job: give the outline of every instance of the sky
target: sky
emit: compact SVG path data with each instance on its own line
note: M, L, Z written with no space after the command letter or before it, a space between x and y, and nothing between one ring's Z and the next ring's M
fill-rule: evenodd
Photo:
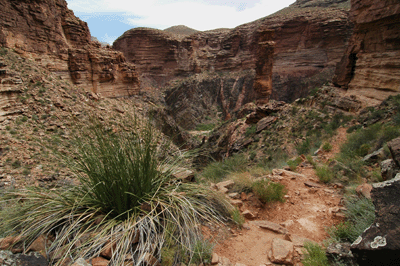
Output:
M73 10L76 16L82 20L87 22L92 36L97 37L100 41L112 44L112 42L126 31L132 28L139 27L148 27L162 30L172 26L181 25L185 25L191 28L202 31L220 28L233 28L242 24L253 21L266 16L292 4L295 0L212 0L104 0L67 0L69 9Z

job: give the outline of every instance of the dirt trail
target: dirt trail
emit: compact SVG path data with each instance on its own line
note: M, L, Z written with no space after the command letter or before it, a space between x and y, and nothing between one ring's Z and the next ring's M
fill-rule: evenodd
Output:
M244 200L241 210L250 210L257 217L251 221L247 219L243 229L236 232L233 230L231 236L224 241L216 245L214 252L220 257L229 258L230 264L222 263L220 258L219 265L237 265L244 264L248 266L272 265L268 255L271 249L271 243L274 238L288 239L288 234L297 236L318 242L322 242L327 237L326 228L336 224L343 219L340 202L342 197L340 193L340 185L326 185L318 182L318 178L311 164L304 162L297 168L296 173L290 171L280 170L274 170L270 178L285 185L288 191L285 203L276 203L259 207L253 200ZM337 135L333 138L331 143L333 147L332 151L323 153L318 156L322 162L333 157L339 150L339 145L346 140L346 133L345 129L340 128ZM275 233L269 230L261 228L257 223L266 220L280 225L286 229L288 233ZM302 248L294 246L294 257L293 262L297 264L300 259Z

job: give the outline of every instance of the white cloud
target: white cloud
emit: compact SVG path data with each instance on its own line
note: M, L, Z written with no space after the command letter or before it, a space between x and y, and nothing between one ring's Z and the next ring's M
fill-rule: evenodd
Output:
M184 25L199 30L206 30L218 28L232 28L245 23L250 22L275 12L293 3L296 0L252 0L248 1L238 0L233 0L229 1L223 0L204 0L200 1L188 0L175 0L171 1L165 0L96 0L67 0L69 8L75 11L88 13L93 12L108 12L124 12L126 17L125 23L135 26L151 27L162 29L176 25Z

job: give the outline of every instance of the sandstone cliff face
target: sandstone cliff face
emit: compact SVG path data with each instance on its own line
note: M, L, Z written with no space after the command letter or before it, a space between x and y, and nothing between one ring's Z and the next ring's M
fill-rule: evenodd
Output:
M255 22L275 31L275 36L274 41L276 41L273 71L273 88L271 98L277 100L281 100L289 102L308 94L310 90L319 87L332 79L336 64L340 61L343 52L346 48L347 43L352 31L352 25L348 20L348 12L346 8L349 1L337 0L300 0L289 7L280 11L275 14Z
M344 55L336 70L334 82L337 85L348 89L348 94L355 94L362 97L367 103L374 104L381 101L390 95L400 93L400 17L400 2L396 0L351 0L351 17L355 25L354 32Z
M75 83L102 95L106 97L116 97L137 94L139 83L134 66L126 62L122 54L114 51L101 48L99 44L91 42L91 36L86 23L75 17L72 11L67 8L66 0L34 0L14 1L0 0L0 45L8 48L12 48L25 57L30 57L38 63L52 70L64 78L70 79Z

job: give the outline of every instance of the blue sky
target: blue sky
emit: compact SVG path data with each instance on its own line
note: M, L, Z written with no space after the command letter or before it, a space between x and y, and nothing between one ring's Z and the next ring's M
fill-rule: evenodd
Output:
M244 23L250 22L273 13L295 2L295 0L230 0L232 1L220 0L137 0L67 0L68 7L73 10L76 16L87 22L92 35L101 41L111 43L126 31L132 28L139 27L148 27L162 29L177 25L185 25L197 30L209 30L217 28L233 28Z

